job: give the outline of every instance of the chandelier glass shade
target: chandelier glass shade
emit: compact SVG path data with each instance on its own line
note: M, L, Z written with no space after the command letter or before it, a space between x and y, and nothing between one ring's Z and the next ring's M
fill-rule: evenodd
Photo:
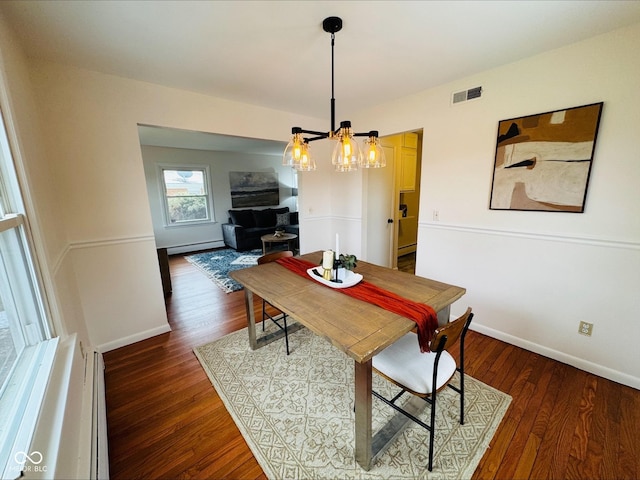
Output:
M369 132L371 133L375 133L375 135L369 135L364 141L364 147L362 153L360 166L364 168L380 168L386 166L386 159L377 132Z
M327 132L321 132L303 129L299 127L292 127L292 137L285 149L283 156L283 165L288 166L300 171L312 171L316 169L316 164L310 153L309 143L316 140L325 139L330 139L337 142L333 150L332 163L336 171L345 172L353 171L359 168L378 168L386 166L386 161L383 150L380 145L378 131L370 131L366 133L354 133L350 121L344 121L340 123L340 128L335 129L334 67L334 55L335 33L342 29L342 20L338 17L328 17L323 22L323 30L331 34L331 85L332 89L331 106L331 129ZM355 137L366 137L361 148Z
M337 142L334 148L332 156L332 162L336 171L345 172L357 170L358 166L361 162L362 157L362 153L358 144L354 137L352 129L349 122L342 122L341 127L335 138Z
M314 160L311 156L310 151L309 144L307 140L302 137L302 132L294 132L292 137L285 149L283 157L283 165L288 166L300 171L312 171L316 169L316 165Z

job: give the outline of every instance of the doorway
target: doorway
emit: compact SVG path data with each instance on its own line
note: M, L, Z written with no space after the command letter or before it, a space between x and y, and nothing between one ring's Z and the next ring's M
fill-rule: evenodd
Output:
M417 247L417 234L418 230L422 144L423 130L419 129L386 136L380 138L387 161L387 167L368 176L368 196L370 205L367 211L367 257L375 263L397 269L401 266L403 271L415 272L415 258Z

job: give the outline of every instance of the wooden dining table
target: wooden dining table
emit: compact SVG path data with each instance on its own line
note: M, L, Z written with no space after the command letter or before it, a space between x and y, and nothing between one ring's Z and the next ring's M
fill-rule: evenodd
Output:
M253 295L261 297L298 322L288 325L290 333L304 326L316 334L322 336L354 360L355 396L355 459L363 469L369 470L376 455L380 453L396 435L401 423L396 417L384 428L372 436L372 358L416 326L411 320L367 302L353 298L335 289L326 286L311 278L305 278L276 263L269 263L235 271L229 274L244 287L250 347L255 350L283 336L282 330L257 338L256 334ZM354 271L364 276L363 280L413 301L429 304L437 313L439 325L449 322L450 305L466 293L464 288L364 262L359 260ZM318 251L299 257L318 265L322 262L322 252Z

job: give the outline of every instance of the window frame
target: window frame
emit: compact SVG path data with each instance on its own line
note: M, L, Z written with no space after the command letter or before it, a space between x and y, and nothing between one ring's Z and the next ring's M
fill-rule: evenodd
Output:
M0 473L2 478L18 478L26 467L21 455L29 451L51 374L59 340L55 335L36 258L21 188L18 179L12 141L16 141L13 129L10 141L4 109L0 109L0 237L0 253L1 257L3 304L9 318L12 340L19 348L8 375L0 388L0 411L4 412L0 418Z
M210 175L210 169L208 165L194 165L172 164L158 164L158 173L159 185L163 214L163 220L165 228L177 228L214 223L216 222L214 211ZM178 222L172 222L170 213L169 198L175 198L179 196L169 197L164 175L164 171L182 171L201 172L203 177L203 185L206 192L202 195L189 195L192 197L204 197L207 215L207 219L186 220Z

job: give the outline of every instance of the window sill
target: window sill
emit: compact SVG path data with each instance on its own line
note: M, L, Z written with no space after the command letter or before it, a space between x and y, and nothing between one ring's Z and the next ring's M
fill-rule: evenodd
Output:
M217 222L214 220L205 220L201 221L186 222L173 224L166 224L163 226L167 229L181 228L188 227L207 226L214 225L219 222Z
M47 389L58 345L58 337L42 342L25 350L14 370L0 401L0 410L4 412L0 429L0 465L2 469L2 478L19 478L24 467L28 458L35 466L39 466L42 461L42 454L38 452L30 452L29 448L35 431L41 408Z

